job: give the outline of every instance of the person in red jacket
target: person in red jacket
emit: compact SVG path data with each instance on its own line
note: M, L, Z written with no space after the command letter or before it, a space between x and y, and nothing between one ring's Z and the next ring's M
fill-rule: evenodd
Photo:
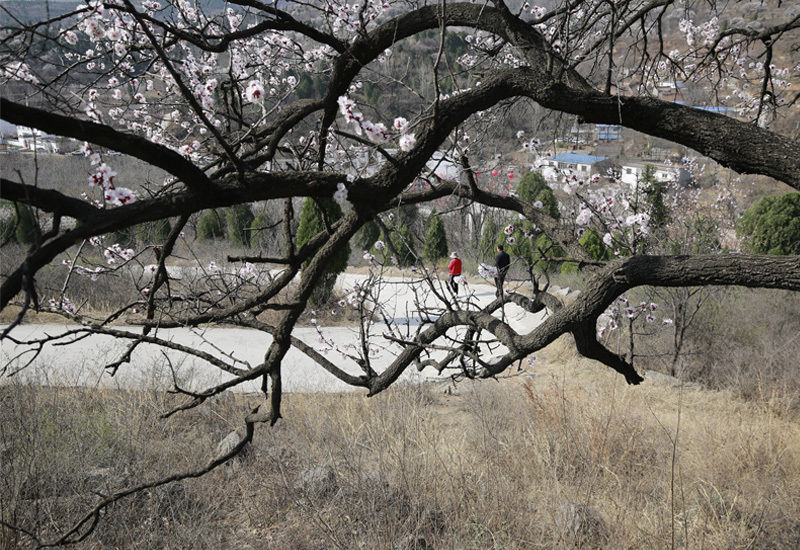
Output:
M462 263L458 256L457 252L452 252L450 256L451 260L448 267L450 276L449 281L450 286L455 294L459 293L458 292L458 284L455 280L455 277L461 277Z

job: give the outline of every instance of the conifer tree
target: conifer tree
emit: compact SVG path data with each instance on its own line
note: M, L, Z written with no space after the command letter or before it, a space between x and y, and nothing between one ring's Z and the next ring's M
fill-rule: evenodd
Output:
M36 222L30 208L25 205L18 205L15 221L16 230L15 231L15 237L17 242L21 244L30 244L36 242Z
M246 247L250 245L249 234L249 230L253 224L254 216L250 207L248 204L239 204L227 209L225 214L228 237L230 241L237 245Z
M768 196L760 199L744 212L737 226L737 232L744 240L744 247L747 252L754 253L781 255L796 254L800 253L800 193L791 193L780 196Z
M317 202L308 197L304 202L301 212L299 226L297 232L297 246L300 247L325 228L320 205L324 210L330 224L342 217L342 211L339 205L331 199L321 199ZM338 275L345 270L351 247L347 244L341 248L328 264L317 287L312 294L310 301L316 305L323 305L329 300Z
M435 262L448 256L448 246L444 226L440 216L434 211L426 237L423 253L425 259Z
M262 228L266 226L268 222L266 214L263 210L260 210L253 220L252 223L252 231L249 232L249 243L251 248L260 248L262 242L263 232Z
M159 244L163 244L167 239L171 230L171 225L168 219L165 219L156 221L144 223L136 226L136 235L139 243L144 245Z
M197 238L201 241L205 241L215 239L219 239L224 237L224 229L221 217L215 210L209 210L204 212L199 219L197 227Z
M374 220L370 220L361 227L354 237L355 243L358 250L369 250L380 237L381 233L379 226Z
M479 245L479 257L485 260L493 257L495 247L499 232L492 213L490 213L484 222L483 229Z
M391 242L398 255L397 259L399 266L404 267L412 265L416 263L416 255L413 237L408 227L402 224L390 232L390 236Z

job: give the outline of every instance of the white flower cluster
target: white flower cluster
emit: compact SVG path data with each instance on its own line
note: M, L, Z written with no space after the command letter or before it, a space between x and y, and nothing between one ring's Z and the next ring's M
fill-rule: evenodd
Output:
M59 304L61 310L69 314L75 314L76 309L73 303L66 297L62 297L60 301L56 301L55 299L49 299L49 305L51 309L59 309Z
M385 124L380 122L376 123L365 119L363 113L356 110L356 102L346 96L341 96L337 99L341 113L347 122L353 124L356 134L360 136L364 135L374 142L381 143L388 141L389 137L389 132ZM408 123L405 118L397 117L393 124L393 128L401 134L398 143L401 150L408 151L413 148L416 143L416 139L413 133L405 133L408 128Z
M342 203L347 200L348 194L346 186L342 181L337 184L337 191L333 195L334 200L338 203Z
M105 200L107 204L116 205L118 206L134 202L136 198L135 193L130 189L123 187L115 187L114 182L117 173L106 164L102 160L99 154L93 152L86 142L83 147L84 153L89 156L92 165L98 165L95 173L91 174L88 179L89 185L99 187L103 190Z
M239 271L239 276L246 280L255 279L259 277L259 272L255 265L247 261L244 266Z
M625 317L634 321L643 315L646 323L654 323L656 320L655 313L658 308L658 304L651 302L640 302L637 307L629 304L627 295L623 294L599 316L597 321L598 337L601 338L605 336L607 332L616 330L619 325L618 321L623 313ZM671 319L664 319L661 324L670 325L673 323Z
M493 279L498 275L498 271L496 267L492 266L482 263L480 263L478 267L478 272L481 277L485 279Z
M108 264L112 265L117 263L120 261L128 261L134 257L135 253L133 249L123 249L117 242L111 246L105 249L104 254Z

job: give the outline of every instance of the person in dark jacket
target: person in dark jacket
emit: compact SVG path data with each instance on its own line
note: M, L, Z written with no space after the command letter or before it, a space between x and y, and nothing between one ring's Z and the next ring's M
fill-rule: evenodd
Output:
M459 258L457 252L452 252L450 256L451 260L448 267L450 276L449 281L450 286L455 294L458 294L458 284L455 279L456 277L460 277L462 268L462 262Z
M504 247L498 244L497 249L498 252L495 258L495 266L497 270L497 274L495 277L495 283L497 288L496 295L499 297L503 295L503 288L504 280L510 264L510 256L504 251Z

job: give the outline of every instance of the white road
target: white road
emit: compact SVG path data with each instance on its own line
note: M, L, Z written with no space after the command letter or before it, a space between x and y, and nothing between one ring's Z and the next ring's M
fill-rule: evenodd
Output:
M29 356L23 353L31 348L16 345L6 340L0 344L0 367L6 366L5 376L0 376L0 384L19 383L33 383L49 385L130 388L167 388L173 385L173 372L181 387L193 390L205 388L229 379L231 375L201 359L149 344L142 344L133 353L131 362L121 366L113 377L103 368L121 357L129 341L105 335L92 335L67 346L47 344L31 364L19 370ZM202 328L198 329L160 329L156 335L160 338L196 347L218 357L229 355L251 366L257 365L262 360L272 338L259 331L235 328ZM327 372L300 351L292 348L284 359L282 367L284 390L290 392L340 392L354 389ZM344 370L353 374L360 374L359 368L353 361L344 358L333 347L348 353L359 342L357 329L348 327L325 327L320 329L325 341L320 341L320 333L313 327L295 329L293 334L318 350ZM410 324L413 331L415 320L415 294L408 278L387 278L382 291L382 301L400 324ZM12 334L17 340L29 340L61 334L79 326L30 324L17 327ZM373 367L379 372L389 364L399 348L380 336L385 326L377 325L371 343L378 352L373 361ZM530 331L544 318L544 314L532 315L509 303L505 309L506 320L517 330L524 333ZM468 292L479 304L488 304L494 297L494 286L472 285ZM337 283L340 289L346 291L365 280L365 275L343 274ZM410 381L419 381L433 375L431 370L420 373L411 366L402 377ZM247 382L237 387L235 391L256 392L258 382ZM133 327L113 327L137 333L142 329ZM431 306L436 300L427 295L425 302Z

